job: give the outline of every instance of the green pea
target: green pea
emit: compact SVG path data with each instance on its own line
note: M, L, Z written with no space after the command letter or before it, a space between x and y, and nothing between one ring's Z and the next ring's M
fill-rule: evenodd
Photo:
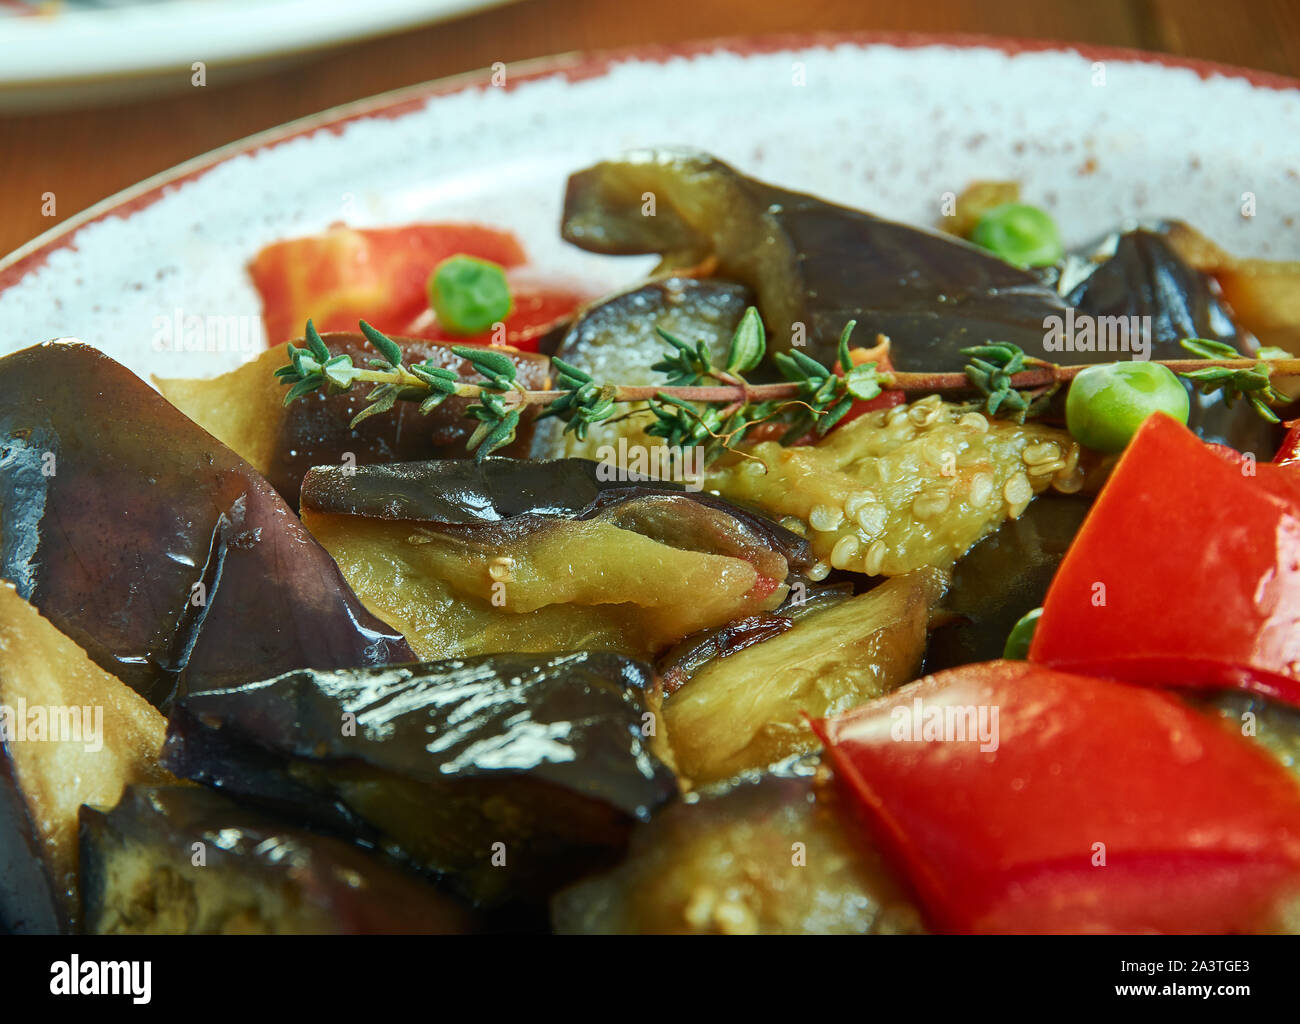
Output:
M1052 265L1063 257L1064 251L1057 227L1050 215L1036 207L1021 203L1010 203L992 208L982 216L971 233L970 240L975 244L987 249L1008 262L1021 267Z
M1003 652L1003 658L1011 660L1026 660L1037 625L1043 610L1040 606L1032 610L1020 618L1009 633Z
M435 268L428 281L427 288L430 304L443 328L454 334L470 335L482 333L507 317L512 307L512 300L504 269L499 264L459 253L446 259Z
M1101 452L1114 453L1122 450L1148 416L1156 412L1164 412L1186 425L1190 408L1188 392L1181 380L1167 367L1158 363L1134 361L1091 366L1079 373L1071 382L1066 402L1066 419L1069 432L1081 445Z

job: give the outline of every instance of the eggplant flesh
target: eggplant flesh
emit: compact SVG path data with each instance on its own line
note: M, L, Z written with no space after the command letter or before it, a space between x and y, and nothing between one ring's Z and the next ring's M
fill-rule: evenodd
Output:
M895 367L902 370L960 370L968 360L959 350L993 340L1014 343L1032 354L1042 349L1046 317L1064 313L1063 298L1033 275L957 238L904 225L750 179L715 158L691 151L645 150L574 173L568 181L562 227L564 239L589 251L615 254L660 253L666 270L715 260L717 275L753 287L774 348L806 343L806 353L829 366L845 323L856 319L858 339L887 335ZM641 214L647 192L656 198L655 217Z
M169 774L157 766L166 724L156 709L100 667L21 597L9 583L0 581L0 929L20 933L58 933L76 930L78 919L77 813L83 801L113 803L129 783L172 781Z
M83 807L80 822L84 930L92 934L458 934L470 930L473 919L466 908L400 867L347 842L290 826L198 786L130 786L112 810Z
M786 591L788 577L812 564L808 542L770 521L714 497L648 481L606 482L599 465L582 459L530 464L492 458L479 466L463 461L362 468L350 475L332 468L314 468L303 484L302 520L333 555L356 592L372 611L401 628L420 657L430 659L503 652L602 649L646 657L692 633L776 607Z
M656 723L646 693L654 675L648 665L611 654L582 652L549 656L507 655L365 670L291 673L243 687L188 694L178 703L170 721L163 763L176 773L256 801L266 792L267 761L246 772L245 751L258 751L276 760L289 784L279 789L281 799L295 787L302 795L293 811L302 819L337 830L340 804L364 824L366 832L354 838L373 841L483 905L536 897L619 855L632 825L677 792L674 777L650 750Z
M662 383L663 375L652 366L664 357L667 346L656 330L663 329L693 345L703 341L718 364L724 363L729 343L747 307L752 304L752 292L742 285L715 278L669 276L644 283L585 307L565 334L555 353L565 362L591 375L597 381L616 381L627 386ZM579 441L573 433L566 433L560 420L543 420L538 423L532 451L538 457L582 456L597 459L603 445L616 445L621 437L628 446L656 447L664 441L644 432L654 420L643 403L631 403L621 409L618 421L592 425L585 440Z
M349 423L365 406L365 388L357 387L342 393L314 392L284 406L284 388L273 371L288 363L287 346L280 343L251 362L220 377L204 379L155 379L160 391L176 407L254 466L292 507L297 507L302 479L313 465L358 465L465 456L465 445L476 423L465 415L470 399L452 397L427 414L420 413L413 402L400 402L388 413L371 417L353 429ZM397 338L409 362L427 362L452 370L471 383L481 379L468 362L453 354L451 344L418 339ZM541 355L499 348L516 365L518 382L528 389L544 389L549 383L549 361ZM361 334L325 333L322 338L333 354L350 354L361 367L375 353ZM507 455L527 455L536 413L536 406L524 408L516 440L503 451Z
M677 802L634 831L626 859L614 870L571 886L551 899L554 930L568 934L757 934L916 933L925 930L918 909L848 814L833 787L810 778L771 775L701 794L695 802Z
M100 665L159 707L192 682L234 684L292 668L361 666L413 659L404 640L362 607L327 554L255 469L192 422L123 366L80 343L49 343L0 359L0 574Z
M940 570L928 569L892 578L874 589L802 616L789 630L702 665L662 703L665 731L676 769L694 783L718 781L749 771L762 771L790 757L818 749L807 720L833 715L875 698L917 677L922 663L930 612L945 590L947 578Z

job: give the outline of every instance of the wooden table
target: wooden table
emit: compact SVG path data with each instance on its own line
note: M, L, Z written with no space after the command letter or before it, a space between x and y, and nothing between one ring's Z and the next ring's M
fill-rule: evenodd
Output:
M5 253L98 200L185 159L291 119L371 94L494 64L568 51L761 33L862 30L979 33L1135 47L1229 63L1300 77L1300 3L1288 0L1077 0L1046 3L1023 0L753 0L747 3L721 0L524 0L452 22L309 56L285 69L229 82L219 68L209 70L207 87L170 91L156 98L86 110L0 117L0 253ZM42 216L43 194L55 193L57 217Z

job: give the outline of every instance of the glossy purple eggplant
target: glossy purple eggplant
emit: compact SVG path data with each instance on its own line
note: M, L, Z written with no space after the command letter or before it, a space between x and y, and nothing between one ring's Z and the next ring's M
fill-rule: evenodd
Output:
M251 466L184 416L127 369L88 345L50 342L0 359L0 574L97 662L160 707L191 685L234 685L293 668L366 666L413 659L403 638L361 607L327 553L314 541L281 498Z
M82 807L80 821L81 890L84 930L92 934L456 934L470 930L474 921L468 909L424 880L373 851L276 820L199 786L129 787L112 810Z
M891 338L894 364L903 370L957 370L969 360L959 350L991 341L1011 342L1034 354L1042 348L1046 317L1064 312L1063 298L1033 275L957 238L900 224L751 179L713 157L689 151L645 150L574 173L568 183L562 229L565 239L587 250L611 254L660 253L665 268L695 266L715 259L718 275L753 287L774 348L788 349L803 330L807 354L828 364L834 360L836 342L847 321L856 319L858 343L871 344L878 332ZM654 217L643 215L647 193L655 198Z
M366 606L401 630L422 661L494 653L600 649L648 659L689 634L774 608L787 592L792 578L812 564L807 541L765 518L713 496L650 480L613 480L610 466L579 459L537 462L490 459L481 464L463 460L366 467L347 473L337 467L315 467L303 481L302 520L332 555Z
M717 274L752 286L775 348L789 348L802 324L809 354L827 363L835 358L835 344L846 321L855 320L858 343L871 344L877 333L890 337L893 364L900 370L955 371L969 362L960 349L989 342L1012 342L1031 356L1063 363L1092 363L1134 358L1132 349L1056 350L1053 322L1111 317L1149 317L1152 359L1188 358L1178 341L1187 337L1217 338L1253 351L1255 339L1237 329L1213 279L1185 263L1156 229L1117 234L1069 258L1062 267L1025 271L957 238L903 225L744 177L728 165L700 153L648 149L577 172L569 178L562 230L566 240L597 253L661 253L664 270L716 260ZM1265 456L1276 445L1276 431L1243 403L1229 409L1220 397L1193 393L1191 425L1201 436ZM641 213L648 194L655 196L655 216Z
M638 284L585 307L566 331L554 355L601 381L615 381L627 385L651 385L663 383L663 374L652 367L663 358L668 345L657 332L662 329L694 345L702 341L719 364L725 363L729 343L746 309L753 303L753 294L747 287L721 279L673 275ZM596 457L602 445L616 445L621 437L630 445L644 446L663 443L644 432L655 418L633 411L646 408L644 403L630 403L611 421L593 425L583 440L563 430L564 424L552 418L538 421L531 454L541 459L569 456Z
M675 779L650 750L654 717L646 702L654 674L646 664L606 653L579 652L559 655L502 655L377 669L291 673L240 687L191 693L179 700L170 720L163 762L172 771L360 839L378 843L485 905L538 897L621 853L629 828L676 792ZM361 826L349 827L342 816L353 815Z
M1148 332L1150 342L1148 358L1158 360L1193 358L1179 343L1184 338L1203 338L1227 343L1250 355L1259 347L1254 337L1235 323L1214 278L1189 265L1165 236L1178 225L1168 224L1109 235L1098 243L1068 256L1063 266L1045 274L1063 294L1077 321L1084 316L1099 325L1113 323ZM1227 444L1267 461L1280 440L1280 429L1261 418L1246 401L1227 406L1220 393L1205 395L1185 381L1191 402L1189 425L1206 440ZM1131 357L1107 350L1054 353L1050 357L1062 363L1096 363Z

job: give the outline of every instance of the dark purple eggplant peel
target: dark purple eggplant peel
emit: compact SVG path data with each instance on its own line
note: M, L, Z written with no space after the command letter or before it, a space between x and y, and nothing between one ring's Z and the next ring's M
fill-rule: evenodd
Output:
M78 343L48 343L0 359L0 574L97 662L161 708L190 686L234 685L293 668L369 666L414 659L403 638L362 608L330 558L274 490L253 468L175 409L130 371L92 347Z

